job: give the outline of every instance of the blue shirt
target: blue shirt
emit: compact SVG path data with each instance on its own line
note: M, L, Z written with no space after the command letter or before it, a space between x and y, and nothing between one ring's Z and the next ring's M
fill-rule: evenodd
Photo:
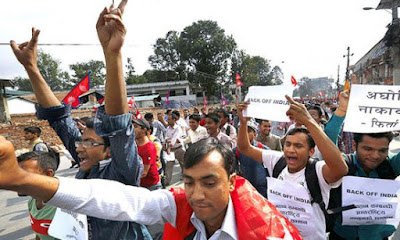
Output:
M93 166L89 172L78 171L76 178L90 179L94 178L114 180L127 185L139 186L140 182L140 177L143 171L143 166L142 161L138 155L135 141L134 128L132 124L130 113L116 116L109 116L105 114L104 107L100 107L97 112L94 124L94 128L98 136L108 136L110 140L110 145L112 160L102 161L98 164ZM53 107L45 108L36 105L36 114L39 119L46 119L59 136L63 143L75 160L79 161L76 150L75 141L80 140L82 136L71 117L71 109L70 105L65 106L61 105ZM91 217L87 217L91 228L92 239L97 240L103 240L116 239L120 240L137 239L152 239L147 229L144 225L131 222L113 221Z
M371 225L349 226L343 226L341 217L338 217L335 223L334 230L338 235L349 240L354 240L358 238L361 240L378 240L383 239L390 236L395 231L395 227L391 225ZM353 157L353 161L357 168L355 176L371 178L380 178L376 170L372 170L368 175L363 169L359 163L356 158L356 152ZM400 155L396 153L396 155L389 159L392 168L397 176L400 174Z
M263 164L249 157L244 155L239 152L236 146L233 150L235 157L235 166L239 167L243 177L247 179L256 189L262 196L267 197L267 172ZM253 146L258 147L257 141L253 141ZM269 149L266 145L261 144L264 149Z

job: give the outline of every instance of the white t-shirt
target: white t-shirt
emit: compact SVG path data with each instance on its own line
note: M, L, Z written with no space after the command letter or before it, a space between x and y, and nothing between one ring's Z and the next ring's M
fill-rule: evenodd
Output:
M325 219L324 214L318 204L314 203L312 207L315 217L315 234L312 236L303 236L304 239L326 239L325 226ZM320 186L321 190L321 194L324 202L326 206L328 206L330 190L332 188L337 188L341 184L341 180L331 184L328 184L325 180L322 173L322 168L326 163L323 161L318 161L316 164L316 171ZM303 186L307 191L311 197L305 178L305 168L295 173L289 173L288 169L286 166L279 175L278 178L283 181L289 181L293 183L297 183ZM273 176L273 169L278 160L283 156L283 152L279 151L269 150L262 150L262 158L264 167L268 169L269 176ZM293 224L296 225L296 223Z

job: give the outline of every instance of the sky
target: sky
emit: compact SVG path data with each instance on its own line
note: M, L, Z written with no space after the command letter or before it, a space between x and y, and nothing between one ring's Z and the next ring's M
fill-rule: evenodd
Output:
M343 82L346 69L346 59L342 56L346 54L348 45L353 55L350 59L350 64L354 64L376 44L384 35L391 20L391 13L384 10L373 10L365 11L362 7L376 7L380 0L249 0L245 1L233 0L129 0L123 17L127 32L123 53L124 63L127 58L131 58L137 74L141 74L151 67L148 62L148 57L153 54L153 46L157 38L163 38L169 30L181 31L186 27L199 20L214 20L228 35L232 35L240 49L253 56L260 56L270 60L272 65L281 66L285 79L284 83L289 83L291 75L298 79L305 77L329 77L337 79L339 64L340 66L340 81ZM98 44L95 24L99 14L105 6L109 6L112 1L94 0L14 0L2 2L0 13L0 43L7 43L11 40L21 43L30 39L32 26L40 29L39 43L79 43ZM92 60L105 60L100 45L94 46L41 46L42 50L50 54L61 62L61 69L68 72L70 64ZM23 67L19 64L8 45L0 45L0 79L11 79L18 76L27 77ZM119 0L114 2L119 5Z

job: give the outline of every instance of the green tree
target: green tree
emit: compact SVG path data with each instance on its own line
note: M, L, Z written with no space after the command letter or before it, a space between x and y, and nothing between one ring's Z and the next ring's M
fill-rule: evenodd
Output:
M259 56L251 56L246 54L244 50L237 50L233 56L232 61L232 73L231 78L235 81L235 71L239 72L244 82L244 91L247 91L248 87L255 85L260 86L277 85L282 84L283 74L279 66L274 66L272 69L269 60Z
M32 86L30 82L29 78L15 77L12 81L17 88L22 91L28 91L33 92Z
M219 92L218 88L214 88L216 84L223 84L229 81L228 68L231 56L236 48L236 44L232 36L226 36L225 31L218 26L217 22L208 20L206 21L198 21L189 26L185 27L183 31L179 34L175 31L171 31L167 33L165 38L158 39L154 45L154 55L149 57L149 62L156 70L164 72L164 76L169 77L172 71L176 73L178 79L188 79L191 83L195 83L200 86L210 95ZM211 76L213 77L205 77L205 74Z
M59 69L60 61L56 59L52 58L53 57L49 54L44 52L40 49L38 51L38 67L40 72L50 87L53 91L57 91L67 89L71 87L70 77L68 73Z
M90 88L93 88L100 85L104 85L105 79L106 79L105 72L105 65L103 61L93 60L88 61L90 62L85 62L73 64L70 65L70 69L74 71L74 75L73 76L75 79L71 81L75 84L77 83L91 71L90 80Z
M217 93L218 88L214 88L216 84L223 84L229 81L228 74L228 64L237 45L232 36L227 36L224 29L220 28L216 22L207 20L205 21L199 21L194 23L190 26L184 28L180 35L181 59L187 64L186 68L196 73L197 71L218 77L214 79L208 78L189 79L193 82L198 83L207 93L212 95Z
M178 75L178 79L182 80L186 77L185 73L186 67L186 63L183 62L181 58L181 53L182 49L181 47L179 33L175 31L169 31L166 35L166 37L157 39L155 44L153 46L155 54L150 56L148 60L153 68L160 71L169 72L174 72Z

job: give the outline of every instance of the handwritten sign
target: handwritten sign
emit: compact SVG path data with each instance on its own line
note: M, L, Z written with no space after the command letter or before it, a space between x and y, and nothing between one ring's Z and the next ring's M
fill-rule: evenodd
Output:
M393 131L396 130L400 130L400 86L376 85L352 85L347 113L344 126L344 131L362 133L373 133Z
M267 177L268 185L268 200L291 222L295 225L300 232L303 237L312 236L315 232L315 227L313 215L314 213L312 208L311 201L309 195L304 187L299 184L295 184L290 182L280 180L275 178Z
M400 188L400 181L391 180L377 179L347 176L342 179L342 205L345 206L353 204L357 206L357 208L346 211L343 212L343 225L360 225L387 224L397 226L400 220L400 211L398 197L398 191Z
M284 122L288 122L290 121L288 116L286 116L286 111L289 109L290 103L286 100L285 95L292 96L293 92L293 86L285 85L280 85L276 86L255 86L249 87L249 91L245 98L245 101L251 101L246 111L243 112L245 117L252 117L260 119L265 119L275 121Z
M48 231L49 235L56 238L61 239L88 240L88 235L87 216L80 214L67 210L58 208Z

